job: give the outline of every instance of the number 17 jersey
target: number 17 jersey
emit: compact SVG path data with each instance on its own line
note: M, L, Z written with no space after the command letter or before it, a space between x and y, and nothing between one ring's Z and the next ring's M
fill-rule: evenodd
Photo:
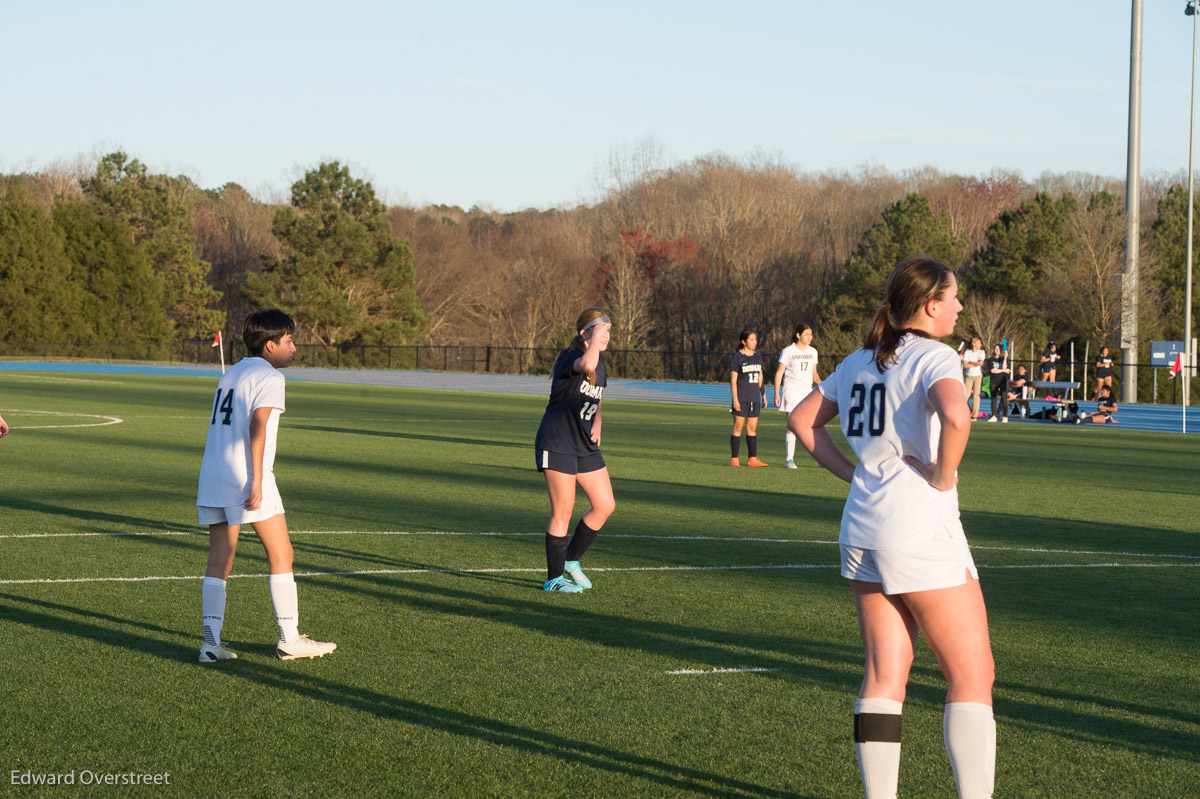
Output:
M874 351L859 349L842 361L832 376L817 387L824 397L837 403L843 435L860 460L855 469L842 518L840 543L867 549L899 549L949 532L961 534L956 488L944 493L934 488L902 458L909 455L927 464L937 456L941 423L927 397L935 382L948 378L963 386L961 366L955 350L940 342L909 334L904 335L897 349L897 357L882 373L877 369Z

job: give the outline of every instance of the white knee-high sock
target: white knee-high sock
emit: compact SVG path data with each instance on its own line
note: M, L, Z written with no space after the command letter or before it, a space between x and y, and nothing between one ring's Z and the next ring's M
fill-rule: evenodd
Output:
M287 643L295 641L298 637L298 600L296 584L293 573L269 574L269 588L272 601L276 613L280 634L280 641Z
M785 436L786 442L786 452L787 454L786 459L790 461L794 460L794 456L797 440L796 435L788 431Z
M989 799L993 795L996 749L996 729L991 706L979 703L956 702L945 704L943 729L946 749L953 769L960 799Z
M855 705L855 739L866 799L895 799L897 795L901 745L900 738L902 702L883 698L860 698Z
M219 645L226 603L226 581L222 579L213 577L205 577L202 583L202 623L205 643L211 646Z

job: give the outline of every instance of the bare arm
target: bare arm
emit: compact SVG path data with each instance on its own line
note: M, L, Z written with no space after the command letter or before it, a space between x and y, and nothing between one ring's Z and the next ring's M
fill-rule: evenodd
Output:
M601 419L600 403L597 403L597 409L593 419L592 429L590 438L595 444L599 445L601 442L602 418Z
M957 380L943 379L934 383L928 395L929 400L941 423L941 433L936 460L931 463L925 464L910 456L905 457L906 462L918 469L931 485L941 491L948 491L957 484L957 469L962 459L969 435L970 425L970 414L961 385Z
M813 391L788 415L788 428L797 438L818 464L830 471L844 481L850 482L856 466L839 450L824 425L838 415L838 406L818 391Z
M780 393L783 377L786 367L781 361L777 366L777 367L774 379L774 388L776 399L776 404L779 404L778 400Z
M2 438L8 434L9 428L6 422L0 416L0 438Z
M740 411L740 404L738 400L737 386L738 374L737 372L731 371L731 383L732 405L735 411Z
M251 476L251 488L244 507L249 510L256 510L260 507L262 499L263 462L264 458L267 426L271 413L274 409L268 406L263 406L254 410L250 424Z
M599 363L601 351L599 347L588 346L581 357L573 364L573 372L587 374L595 371ZM596 332L611 329L611 323L602 322L583 332L584 342L590 342Z

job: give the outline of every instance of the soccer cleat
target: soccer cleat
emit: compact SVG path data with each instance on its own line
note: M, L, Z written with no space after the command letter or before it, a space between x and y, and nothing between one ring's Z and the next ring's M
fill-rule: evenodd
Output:
M1001 418L1001 423L1008 423L1010 417L1006 416Z
M756 457L751 457L748 461L748 466L753 467L765 467L769 465L763 462Z
M571 593L579 593L583 592L584 588L571 582L563 577L561 576L545 581L543 591Z
M731 458L730 465L732 467L740 467L739 459L735 458Z
M994 423L999 421L998 417L994 415L988 418L988 423Z
M238 658L237 654L225 648L225 642L221 642L214 646L206 644L202 645L199 651L199 663L210 663Z
M578 561L566 561L564 569L567 577L577 585L584 589L588 589L592 588L592 584L582 571Z
M301 635L294 641L285 643L281 640L277 645L276 655L283 660L288 660L304 658L317 658L322 657L336 649L337 645L331 642L320 642L312 640L305 635Z
M789 469L794 469L799 468L795 464L793 460L789 459L785 461L784 468Z

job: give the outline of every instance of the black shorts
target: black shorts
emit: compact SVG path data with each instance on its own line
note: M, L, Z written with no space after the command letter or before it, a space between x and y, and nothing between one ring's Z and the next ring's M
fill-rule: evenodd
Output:
M536 468L538 472L549 470L572 475L602 470L606 465L599 451L582 456L571 454L558 453L535 449Z
M741 410L735 410L731 404L730 409L731 413L735 416L747 418L759 418L761 409L761 397L757 395L752 399L739 398Z

